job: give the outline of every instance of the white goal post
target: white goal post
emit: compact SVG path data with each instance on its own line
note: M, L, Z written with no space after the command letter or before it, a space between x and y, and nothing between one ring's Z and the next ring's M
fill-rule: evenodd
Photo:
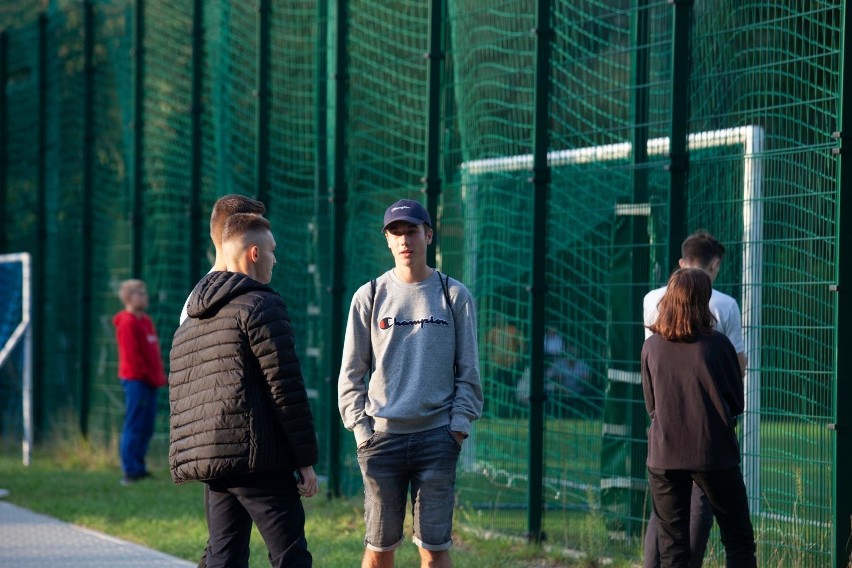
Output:
M748 368L745 379L745 411L743 417L743 473L752 514L760 513L760 375L761 363L760 356L763 218L762 203L764 130L761 126L750 125L733 128L688 134L688 151L735 146L742 147L742 275L742 321ZM479 175L532 169L534 157L530 154L467 161L460 166L463 197L475 203ZM633 151L630 141L604 145L548 152L548 163L551 168L581 164L600 163L628 159ZM647 140L647 152L649 156L660 156L669 152L670 142L668 136ZM647 204L636 204L646 215L651 211Z
M5 341L0 350L0 368L4 365L17 345L22 342L23 352L22 379L22 410L23 424L22 447L22 461L25 466L30 466L33 437L32 410L32 339L31 310L31 259L29 253L16 253L12 254L0 254L0 264L21 263L21 318L9 337Z

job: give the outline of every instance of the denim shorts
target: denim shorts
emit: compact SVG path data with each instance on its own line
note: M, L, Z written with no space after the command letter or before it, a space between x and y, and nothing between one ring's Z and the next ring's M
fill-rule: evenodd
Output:
M409 434L395 434L376 432L358 448L358 459L364 481L366 533L364 543L368 549L379 552L395 550L402 542L408 490L410 490L412 505L414 542L421 548L432 551L444 551L452 546L451 538L456 468L461 448L447 425L427 431Z

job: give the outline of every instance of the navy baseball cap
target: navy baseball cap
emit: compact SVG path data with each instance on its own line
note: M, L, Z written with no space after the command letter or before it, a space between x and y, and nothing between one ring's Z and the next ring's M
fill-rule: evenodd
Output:
M432 224L430 216L427 210L417 201L405 199L401 199L388 207L384 215L384 220L383 233L391 223L398 221L405 221L416 225L425 224L431 228Z

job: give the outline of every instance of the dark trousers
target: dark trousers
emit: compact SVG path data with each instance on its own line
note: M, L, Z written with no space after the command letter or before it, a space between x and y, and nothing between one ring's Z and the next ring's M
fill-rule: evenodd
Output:
M692 486L689 523L690 558L690 568L701 568L713 522L713 510L703 491L694 482ZM660 559L658 538L659 534L659 518L652 511L647 526L644 544L644 559L643 568L660 568Z
M666 470L648 467L649 479L655 513L659 519L659 541L661 568L689 568L690 554L689 531L692 487L693 480L707 496L720 530L720 534L726 555L726 567L731 568L756 568L755 546L754 535L748 509L748 502L740 467L704 472L677 470Z
M249 544L253 521L257 527L269 551L269 559L273 568L311 568L312 557L308 550L304 531L305 515L294 478L283 473L254 473L208 481L205 506L207 514L209 538L205 561L208 568L247 568L249 564Z
M157 389L149 386L140 380L130 380L122 379L121 383L124 391L126 411L119 449L123 470L126 476L131 477L140 476L146 474L145 458L154 430L156 409Z

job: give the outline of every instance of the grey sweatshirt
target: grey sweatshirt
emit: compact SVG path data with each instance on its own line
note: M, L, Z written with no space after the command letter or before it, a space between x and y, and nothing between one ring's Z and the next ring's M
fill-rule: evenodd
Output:
M375 296L369 282L359 288L353 296L348 317L338 389L340 413L346 428L353 431L359 445L377 431L392 433L414 433L446 425L467 436L472 422L480 417L483 405L478 362L475 311L469 291L458 281L450 279L448 284L452 310L448 307L438 271L422 282L410 284L399 281L391 270L376 279Z

